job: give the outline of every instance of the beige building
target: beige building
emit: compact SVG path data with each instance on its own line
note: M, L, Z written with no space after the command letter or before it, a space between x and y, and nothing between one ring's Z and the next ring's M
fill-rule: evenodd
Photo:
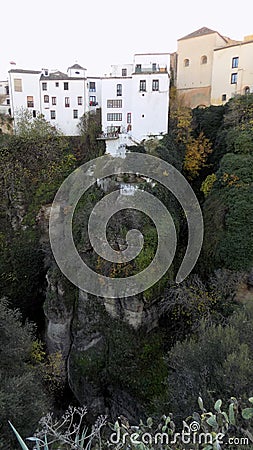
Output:
M242 42L222 48L214 50L211 98L211 104L216 105L220 105L226 103L228 100L236 95L242 95L253 92L253 35L244 38Z
M175 83L178 91L184 98L185 104L193 108L199 106L209 106L211 102L212 79L214 59L214 50L226 47L226 46L237 42L223 36L216 31L204 27L178 40L177 58L176 67L176 78Z

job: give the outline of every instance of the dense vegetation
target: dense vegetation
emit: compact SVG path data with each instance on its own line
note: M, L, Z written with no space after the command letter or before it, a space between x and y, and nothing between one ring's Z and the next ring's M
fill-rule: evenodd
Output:
M236 97L223 106L188 110L172 89L169 133L160 141L152 140L140 147L134 147L129 150L155 155L164 159L181 171L191 184L201 204L205 225L205 236L202 252L192 275L178 287L174 285L173 276L180 264L187 244L187 226L178 202L158 184L153 186L134 180L165 203L173 217L179 238L179 245L173 267L159 283L144 294L145 304L163 308L156 325L150 332L145 326L137 330L105 313L93 332L103 331L108 349L99 353L75 354L75 363L80 373L98 386L106 387L108 383L131 394L142 407L143 416L152 415L155 421L164 414L172 413L176 425L195 411L204 413L196 398L203 397L206 409L211 410L216 400L222 397L225 410L229 409L233 427L230 397L235 396L233 410L241 415L241 403L247 406L247 400L253 396L253 326L253 297L252 293L253 241L253 95ZM2 298L0 303L1 343L0 448L13 449L15 445L7 420L11 421L23 436L32 435L41 416L52 409L59 415L63 383L61 376L61 356L55 354L51 360L43 344L43 307L47 287L46 276L49 272L63 283L62 277L53 266L44 226L47 210L59 185L72 170L82 163L99 155L105 150L96 138L99 131L99 116L85 116L80 124L80 137L68 138L52 127L41 116L34 121L22 114L17 135L0 135L0 188L1 192L0 215L0 274ZM146 245L134 264L120 267L107 264L91 252L83 227L93 206L103 194L97 186L82 199L77 210L74 231L76 243L80 250L86 249L91 266L111 276L129 275L146 267L154 255L156 239L152 222L138 215L118 217L110 223L108 238L115 246L115 235L125 237L128 227L135 225L144 231ZM64 291L70 306L75 304L75 294L65 281ZM216 403L216 413L221 415L220 408ZM31 321L36 322L37 328L31 325ZM98 301L97 311L102 307Z

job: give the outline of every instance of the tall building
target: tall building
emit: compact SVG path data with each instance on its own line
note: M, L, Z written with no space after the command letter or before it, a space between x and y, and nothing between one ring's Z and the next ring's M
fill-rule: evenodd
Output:
M209 106L211 103L211 98L212 78L214 58L214 50L228 45L231 41L230 39L223 36L218 32L205 27L204 27L178 40L176 78L176 86L180 95L184 97L185 104L186 104L192 107L203 106Z
M219 48L214 50L213 69L212 78L211 101L211 105L220 105L226 103L231 98L237 95L245 95L253 92L253 35L249 36L246 36L242 42L226 46L227 47Z
M150 54L135 54L133 64L113 66L109 76L102 79L102 123L103 135L101 138L106 140L107 151L113 154L119 154L126 145L132 145L140 142L145 139L153 137L161 137L168 132L169 91L170 75L169 77L170 57L169 53L152 53Z

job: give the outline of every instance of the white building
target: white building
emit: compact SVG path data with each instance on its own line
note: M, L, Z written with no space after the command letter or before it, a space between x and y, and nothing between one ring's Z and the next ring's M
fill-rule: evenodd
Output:
M0 81L0 114L10 114L10 102L9 89L9 85L8 80L3 80L5 81Z
M66 135L74 135L78 134L78 129L77 127L80 117L89 110L86 85L86 71L87 70L76 64L68 69L67 74L57 71L49 73L47 70L44 70L40 78L40 89L41 113L44 115L45 119L58 128Z
M136 54L132 65L123 65L113 66L110 75L102 79L102 121L103 137L106 141L107 148L107 152L114 154L120 154L126 145L133 145L151 137L162 137L168 130L169 90L169 54Z
M22 109L27 109L32 112L34 118L36 117L37 111L41 111L40 92L40 87L39 82L41 74L41 71L26 70L18 69L11 69L9 72L9 84L11 104L11 108L12 114L14 121L14 129L17 123L18 115Z
M16 69L9 70L9 79L11 103L11 109L14 120L14 129L16 125L19 113L23 109L27 109L31 111L34 118L39 113L43 114L45 119L62 131L65 135L79 135L78 125L79 119L87 112L95 109L101 107L101 79L93 77L87 78L86 73L86 69L75 63L73 66L69 67L66 74L59 71L49 71L47 68L40 71L35 71Z

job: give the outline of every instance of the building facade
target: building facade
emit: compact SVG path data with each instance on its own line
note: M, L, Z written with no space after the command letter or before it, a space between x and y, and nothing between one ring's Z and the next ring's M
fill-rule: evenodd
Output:
M79 120L86 112L93 110L101 106L101 78L87 78L86 73L86 69L75 63L73 66L69 67L66 74L59 71L49 71L47 68L40 71L35 71L16 69L9 70L9 80L12 115L14 119L14 129L17 125L17 121L20 114L23 110L29 110L34 118L39 114L43 114L46 120L65 134L70 136L79 134L78 126Z
M120 153L126 145L132 145L152 137L161 137L168 132L169 88L170 79L169 74L169 70L170 58L168 53L164 54L135 54L133 64L113 66L110 75L102 79L102 121L103 137L106 141L107 151L113 154Z
M218 48L226 46L230 39L224 37L217 32L205 27L204 27L178 40L177 59L176 82L177 89L180 95L184 97L185 104L192 107L203 106L209 106L211 103L211 97L212 79L214 56L214 50Z
M227 46L227 47L214 50L214 57L212 78L211 101L211 105L220 105L226 103L231 98L237 95L245 95L253 92L253 36L246 36L243 41L237 44Z

